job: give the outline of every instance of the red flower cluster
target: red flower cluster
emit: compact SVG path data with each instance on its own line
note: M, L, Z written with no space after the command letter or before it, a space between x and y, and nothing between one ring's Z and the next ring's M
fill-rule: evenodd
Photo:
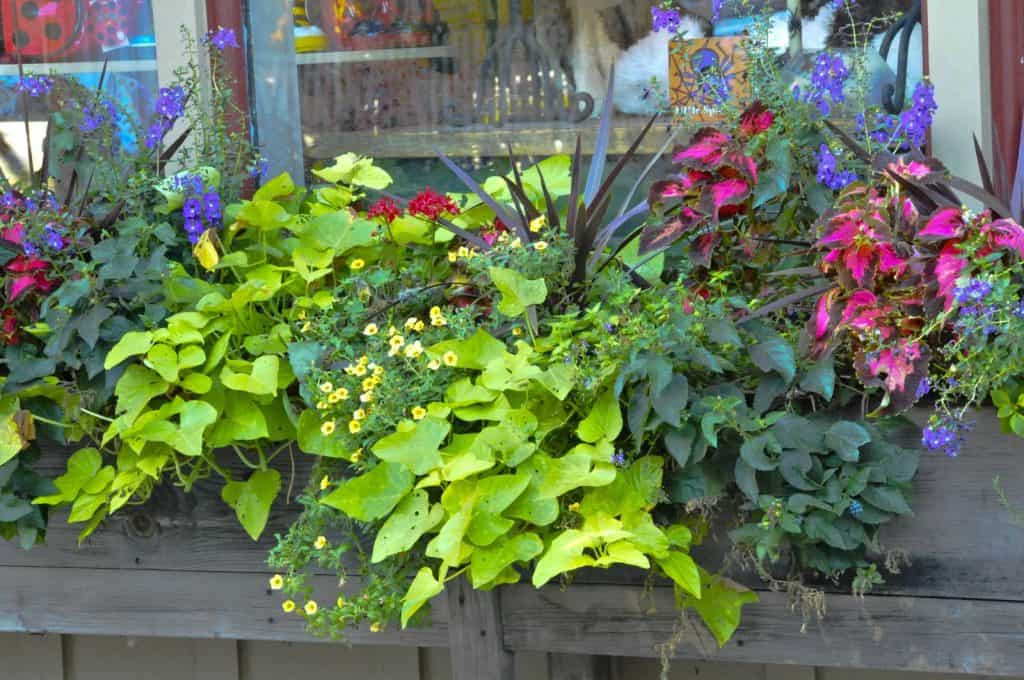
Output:
M744 152L745 140L770 128L774 121L773 114L759 102L755 102L743 114L735 137L712 127L698 130L688 146L675 149L673 160L680 168L679 174L671 179L655 183L651 188L648 201L654 214L666 215L666 221L656 228L645 231L641 237L640 250L645 253L667 246L682 236L694 233L708 224L718 225L719 220L731 218L745 210L758 178L758 162ZM700 263L707 264L713 249L720 237L716 231L700 236L694 243L693 254Z
M51 292L58 286L59 281L48 276L52 264L39 258L21 254L9 260L3 268L4 282L4 307L0 315L0 339L5 344L17 344L20 340L21 316L33 321L38 313L38 301L29 301L33 296L42 297ZM0 229L0 239L15 246L23 246L26 233L24 223L17 222Z
M390 198L384 197L376 202L367 212L367 217L372 219L380 217L389 225L396 219L402 215L403 211Z
M427 187L408 203L408 212L413 215L418 215L434 221L442 215L457 215L461 212L455 201L444 195L438 193Z

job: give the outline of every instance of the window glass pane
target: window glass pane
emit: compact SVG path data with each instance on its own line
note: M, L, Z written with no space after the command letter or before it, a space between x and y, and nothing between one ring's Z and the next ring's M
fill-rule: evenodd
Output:
M5 0L0 3L0 131L0 168L9 179L26 177L31 154L32 167L38 170L48 149L43 149L48 125L52 121L50 144L60 146L60 130L79 131L116 111L123 121L111 143L133 146L137 141L130 120L137 120L140 111L151 111L157 85L157 65L151 0ZM90 101L82 92L97 90L105 61L107 65L102 102L94 106L70 104L73 100Z

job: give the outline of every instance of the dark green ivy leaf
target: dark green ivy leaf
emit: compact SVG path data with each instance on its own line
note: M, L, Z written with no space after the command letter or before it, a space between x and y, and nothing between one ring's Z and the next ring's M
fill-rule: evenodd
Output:
M834 394L835 380L834 359L830 356L810 366L799 382L799 387L806 392L812 392L821 396L830 402Z
M776 371L788 383L793 380L796 370L796 362L794 350L786 341L781 338L776 337L757 343L749 348L750 355L755 364L762 370L766 372Z
M902 493L896 488L884 486L869 486L861 492L860 497L877 508L889 512L901 515L911 515L913 514Z
M675 428L680 427L680 416L687 403L689 394L688 382L685 376L677 374L673 376L668 385L659 393L655 393L652 387L652 404L655 411L664 422Z
M843 461L856 462L860 459L860 447L871 442L871 437L867 430L859 424L849 421L840 421L830 427L825 436L825 442L829 449L835 452Z

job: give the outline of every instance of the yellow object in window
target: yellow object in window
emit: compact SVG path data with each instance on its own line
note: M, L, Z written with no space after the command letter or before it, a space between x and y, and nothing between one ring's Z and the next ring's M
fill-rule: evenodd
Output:
M300 53L322 51L326 50L328 46L328 38L322 29L312 23L309 19L305 0L294 0L293 11L293 17L296 52Z

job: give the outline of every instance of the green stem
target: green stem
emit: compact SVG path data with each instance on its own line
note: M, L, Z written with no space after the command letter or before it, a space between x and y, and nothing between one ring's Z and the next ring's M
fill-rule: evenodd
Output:
M84 408L80 408L80 411L85 414L91 416L109 423L115 422L115 420Z
M232 444L232 447L236 453L236 454L245 466L253 470L258 470L265 469L265 460L263 466L257 464L253 464L242 452L241 448L236 445ZM261 455L261 461L262 459L262 453Z

